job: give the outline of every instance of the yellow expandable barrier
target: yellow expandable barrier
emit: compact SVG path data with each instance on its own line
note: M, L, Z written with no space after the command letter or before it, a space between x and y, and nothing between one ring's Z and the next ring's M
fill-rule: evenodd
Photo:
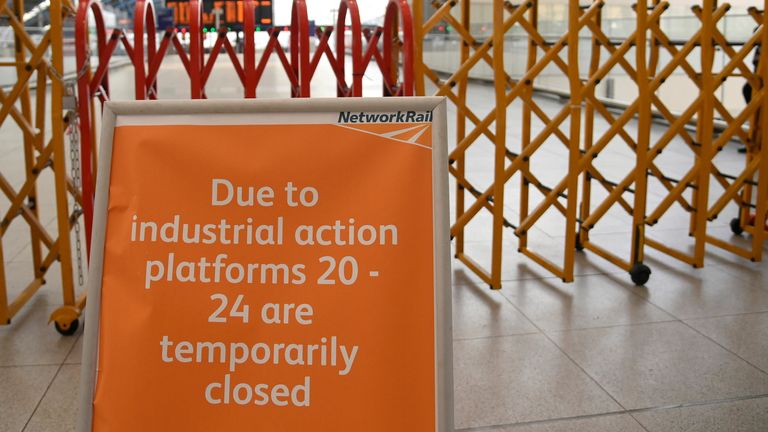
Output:
M80 202L80 193L73 178L67 175L67 152L65 148L65 131L77 120L73 109L64 109L65 92L63 50L63 21L75 16L75 7L69 0L52 0L50 6L50 25L37 43L27 32L23 24L24 8L23 0L14 0L13 5L0 4L0 16L7 20L15 35L15 62L1 66L16 68L17 81L9 93L0 90L0 127L18 127L22 130L26 177L20 188L15 188L0 171L0 191L11 201L0 222L0 237L6 234L14 220L21 219L29 226L32 261L34 277L21 292L9 301L4 254L0 243L0 325L10 324L12 319L46 281L46 275L56 261L60 261L63 305L52 314L51 318L60 334L72 334L77 330L79 317L85 305L85 295L76 296L73 278L73 258L69 231L76 225L80 211L70 212L68 201L71 195L76 202ZM38 182L45 169L52 169L54 174L57 229L58 235L51 234L40 219L38 211ZM36 86L35 97L31 97L29 87L34 77ZM50 104L50 118L45 115ZM50 101L47 88L50 84ZM46 135L46 126L51 128Z
M582 102L578 64L578 33L599 10L603 2L596 2L583 11L576 0L569 0L568 30L556 41L545 41L537 29L538 1L532 0L516 5L498 0L493 2L493 27L491 36L480 43L469 32L469 0L433 4L436 10L430 18L424 20L421 2L414 3L414 21L425 23L415 29L416 50L415 69L417 94L424 94L426 78L437 86L436 95L448 97L456 106L458 144L450 155L450 171L457 183L456 221L450 232L456 239L456 257L494 289L501 288L501 273L503 229L510 226L521 239L519 251L566 281L572 281L577 227L578 176L566 175L566 191L539 203L534 213L528 214L528 193L524 192L520 226L515 226L504 215L504 187L515 174L521 174L525 192L530 185L549 194L551 189L541 183L530 169L530 158L548 138L554 137L562 141L569 155L569 173L575 168L580 153L578 137L580 133ZM423 37L442 19L452 25L461 39L461 65L445 80L423 62ZM573 96L566 109L551 120L532 100L532 91L535 79L548 66L564 62L559 56L567 50L567 66L563 68ZM528 247L526 240L527 231L535 225L541 213L550 207L557 209L565 218L565 252L562 265L558 265ZM464 253L464 227L483 209L492 212L492 249L490 271ZM467 80L470 72L481 60L493 67L495 106L482 120L466 103ZM465 153L482 135L494 143L493 183L483 191L474 186L466 176ZM504 37L515 26L529 34L528 69L520 79L512 79L504 69ZM524 141L519 154L510 151L506 144L507 107L516 100L524 101L525 128L534 114L548 125L534 137L530 128L524 130ZM451 9L461 4L461 22L451 15ZM559 127L567 118L570 124L568 133L563 132ZM465 127L466 120L474 125L469 132ZM538 58L536 49L543 49L544 55ZM467 207L466 194L474 200ZM559 201L561 195L565 200L564 204Z
M765 169L767 155L761 141L765 118L761 114L768 102L764 84L768 78L768 69L762 55L755 72L747 64L748 54L753 51L758 44L765 46L768 42L768 17L755 7L751 7L748 12L758 27L751 39L737 50L732 47L730 43L716 26L713 30L713 36L716 47L723 52L727 60L720 71L721 80L716 82L716 86L722 85L728 77L742 76L752 88L752 99L741 112L731 116L728 112L721 114L726 126L714 143L715 152L720 152L729 140L739 139L746 147L746 155L744 167L740 172L726 173L727 168L720 169L715 155L712 168L712 176L722 189L720 195L710 197L707 219L714 222L730 202L738 207L738 216L730 221L731 231L735 234L740 234L745 231L752 235L751 241L746 245L740 245L713 235L706 235L707 242L744 258L760 262L765 239L766 199L768 195L768 173ZM701 11L696 9L696 15L702 17Z
M456 257L494 289L501 288L504 227L513 228L521 253L565 281L573 281L575 251L586 249L628 272L635 284L645 284L651 275L644 259L647 246L698 268L703 266L708 243L752 260L761 260L765 235L768 163L763 155L760 132L768 121L761 113L768 102L763 86L768 78L768 66L761 60L758 72L750 70L747 59L757 46L768 41L765 13L753 7L748 11L759 27L746 42L730 42L718 27L731 7L709 0L693 7L691 16L702 24L691 38L675 41L664 32L662 23L671 4L664 0L644 0L632 5L636 18L631 35L621 39L610 38L602 25L602 10L608 0L594 0L585 5L569 0L567 31L556 40L547 40L539 30L539 0L493 1L493 27L490 36L481 41L470 33L471 0L434 1L432 14L425 18L422 2L414 2L416 93L425 95L427 79L437 87L433 94L446 96L457 108L456 146L451 152L449 169L456 182L455 222L450 231L456 240ZM449 24L460 38L459 65L452 71L437 71L425 63L424 38L440 21ZM563 263L557 264L529 246L528 234L552 210L564 217ZM465 227L484 210L492 214L490 269L473 260L465 251ZM589 233L616 208L631 220L629 249L626 256L592 238ZM558 113L549 116L533 96L543 70L555 70L568 80L568 101ZM568 163L556 185L545 185L530 163L532 156L549 140L562 142ZM482 118L468 104L469 74L485 63L493 71L494 107ZM473 184L466 162L466 152L483 137L494 145L492 185L482 189ZM613 72L623 73L636 86L637 96L617 113L615 104L597 96L596 87ZM754 97L741 112L731 113L716 93L729 77L742 77L752 85ZM671 215L674 207L688 214L689 249L678 246L686 242L650 237L660 220ZM748 247L708 234L708 224L732 203L739 207L738 217L730 223L734 233L747 232L753 236ZM527 35L526 69L518 76L510 76L504 65L504 37L513 31ZM742 141L748 148L743 171L731 174L718 167L717 155L730 140ZM672 77L689 80L699 92L682 110L672 107L680 101L665 100L661 87ZM609 173L595 161L613 142L625 143L632 152L633 163ZM507 109L513 101L522 104L520 143L507 143L505 131L516 119L508 118ZM675 141L684 143L691 152L671 170L659 155ZM590 35L589 66L582 75L579 66L579 33ZM505 187L519 173L520 199L517 208L505 198ZM668 124L659 137L650 135L654 116ZM504 212L504 204L520 213L519 224L513 224ZM714 60L719 50L724 60L716 71ZM604 121L609 125L598 135L597 121ZM537 121L544 125L537 130L531 124Z

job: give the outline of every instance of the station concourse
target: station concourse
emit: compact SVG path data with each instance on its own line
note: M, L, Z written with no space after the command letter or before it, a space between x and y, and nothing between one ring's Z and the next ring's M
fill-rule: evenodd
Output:
M416 29L414 94L448 96L448 149L452 156L449 182L452 231L453 365L455 430L467 431L532 432L653 432L768 432L768 277L763 244L753 240L765 233L754 215L767 209L755 200L767 186L749 162L768 155L758 144L762 88L754 89L758 102L749 106L740 93L750 75L768 71L751 69L754 50L768 35L755 31L765 9L762 1L732 1L732 11L717 17L723 2L691 1L662 10L661 1L650 1L639 19L630 1L595 2L466 0L414 6L410 1ZM66 337L49 322L62 307L62 264L55 263L44 271L45 282L0 330L0 432L74 431L79 405L84 319ZM15 299L39 276L32 263L39 256L27 225L20 221L1 225L6 297ZM306 90L314 97L339 97L339 82L332 64L319 60L306 88L290 80L279 55L263 63L256 98L288 98ZM28 108L17 102L0 125L0 174L11 190L21 191L29 175L24 132L10 119ZM35 178L35 225L57 234L61 228L59 197L67 194L71 207L81 209L85 200L71 188L57 191L55 162ZM186 61L169 50L157 71L155 88L148 83L149 99L194 99ZM243 99L245 74L221 46L203 87L206 99ZM82 294L87 273L86 220L82 211L73 213L68 272L76 294ZM137 70L124 52L109 59L109 100L136 100ZM405 67L386 80L374 54L356 90L365 98L405 90ZM702 71L709 55L692 42L688 57L664 79L655 80L694 34L714 39L710 72ZM638 67L636 43L626 42L626 60L601 68L631 35L647 45L649 64ZM381 28L386 1L356 0L371 29ZM6 17L0 23L3 62L14 63L14 32ZM311 7L318 29L311 38L313 50L321 44L323 26L332 26L337 15ZM65 28L63 70L76 70L74 27ZM77 132L68 126L61 138L68 164L77 161ZM208 58L217 38L231 38L232 48L241 42L237 31L206 33L203 58ZM29 102L46 97L45 110L57 96L51 83L29 88ZM273 20L289 28L291 1L275 0ZM3 101L13 90L19 71L0 67ZM474 65L457 74L487 40L502 41L506 51L498 52L490 42ZM652 77L643 84L653 97L642 98L627 70ZM127 17L125 2L104 3L118 21ZM646 32L633 32L635 20L653 22L655 12L661 16L657 29L650 23ZM506 128L476 128L489 112ZM535 64L557 47L564 49L534 75ZM639 284L630 269L639 262L651 271ZM513 17L515 31L494 33L493 26ZM582 158L606 136L608 144L590 161ZM567 76L560 66L574 64L581 75ZM1 198L3 213L15 203L6 192ZM269 41L257 32L257 57ZM703 147L711 151L704 174L695 170L704 164ZM709 217L697 222L696 208L706 208ZM569 60L567 49L575 43L581 52ZM539 145L529 158L516 160L532 145ZM532 84L510 94L529 74ZM344 59L348 73L357 66L351 56ZM527 56L529 46L539 45L538 57ZM646 233L636 233L638 211ZM97 93L93 95L93 113L100 110ZM49 241L35 227L37 243ZM84 120L99 130L100 118ZM475 44L466 43L470 31L478 37ZM749 188L743 208L735 204ZM91 51L93 71L100 59ZM537 32L521 16L538 23ZM640 259L632 244L641 241ZM478 209L471 217L464 216L475 204ZM589 29L569 33L577 24ZM82 173L66 172L82 182ZM23 23L35 28L37 17ZM290 58L288 38L281 39ZM739 255L721 244L745 251ZM500 182L505 168L512 175ZM26 11L38 6L27 0ZM231 51L243 63L243 53ZM44 119L46 129L56 119ZM596 57L593 46L604 47Z

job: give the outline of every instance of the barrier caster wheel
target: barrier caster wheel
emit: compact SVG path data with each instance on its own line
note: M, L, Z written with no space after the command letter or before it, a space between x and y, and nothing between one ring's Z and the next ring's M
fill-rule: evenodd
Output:
M742 234L744 230L742 226L741 225L740 220L739 218L735 218L730 221L730 226L731 230L734 234L738 235Z
M630 273L631 279L636 286L641 286L648 282L652 273L650 268L644 264L638 263L633 266L629 273Z
M79 319L75 319L68 324L63 324L56 321L54 322L55 328L57 332L64 336L70 336L74 334L78 330L79 326Z

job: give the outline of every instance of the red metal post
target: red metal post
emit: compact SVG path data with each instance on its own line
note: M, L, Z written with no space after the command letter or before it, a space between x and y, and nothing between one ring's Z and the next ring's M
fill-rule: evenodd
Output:
M414 74L413 70L414 58L413 22L409 5L406 0L390 0L387 7L384 22L383 60L384 66L382 70L385 83L389 80L394 88L385 90L385 96L397 95L402 96L414 96ZM397 59L393 59L393 53L402 50L403 82L398 86L397 78L399 74L397 68ZM400 18L400 27L402 31L402 47L394 47L396 33L398 29L398 18Z
M204 65L204 48L203 43L204 39L202 17L202 2L199 0L190 0L189 3L189 67L188 72L190 79L190 93L192 99L200 99L205 98L205 91L202 76Z
M294 0L292 10L291 26L290 45L291 65L295 75L298 77L298 87L293 89L292 93L292 97L310 97L310 73L309 46L309 22L307 14L307 9L305 0Z
M349 12L351 25L352 73L352 84L350 89L346 83L346 78L338 84L337 93L339 97L353 96L362 97L362 79L367 65L363 63L362 42L362 28L360 19L358 6L356 0L342 0L338 12L338 16L336 24L336 51L337 69L341 77L345 77L345 59L346 55L345 46L346 20L347 12Z
M145 64L144 33L147 37L146 48L146 55L147 59L150 64L156 53L156 29L154 13L154 8L152 0L137 0L135 4L134 15L134 29L133 62L135 73L135 94L136 100L156 99L156 81L151 83L147 83L147 68Z
M256 3L252 0L244 0L244 19L243 23L244 39L244 47L243 56L245 79L244 92L245 98L255 98L257 81L255 54L256 50L255 45L255 13Z
M79 128L80 141L82 196L82 208L84 213L87 253L88 257L90 253L90 242L93 219L94 182L92 164L92 156L94 143L92 129L93 125L92 111L93 94L91 90L91 81L92 77L90 66L88 16L90 10L93 14L96 27L97 45L99 56L99 64L108 65L110 53L105 56L107 41L105 25L100 5L92 1L83 1L79 3L75 19L76 57L76 67L78 71L77 85ZM99 78L104 91L108 91L107 77L108 71Z

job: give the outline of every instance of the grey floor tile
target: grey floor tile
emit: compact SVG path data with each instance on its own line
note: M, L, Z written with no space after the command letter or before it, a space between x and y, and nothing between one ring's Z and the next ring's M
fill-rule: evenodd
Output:
M743 280L736 278L718 266L710 266L694 271L677 267L668 266L654 261L651 265L653 273L650 280L645 287L632 288L635 292L674 316L681 319L701 318L733 314L768 311L768 292Z
M644 428L628 414L622 414L618 415L607 415L587 418L555 420L534 424L511 426L489 429L489 431L498 432L645 432Z
M608 328L570 331L550 334L556 343L606 390L627 409L636 409L764 394L768 393L768 376L680 322L672 322Z
M511 335L538 332L538 329L517 310L497 291L491 291L487 286L483 285L473 285L455 286L453 290L453 333L454 339L461 339Z
M744 359L768 373L768 313L739 315L686 321L687 323Z
M579 277L573 284L564 284L555 279L522 280L501 291L503 295L509 299L531 320L540 328L546 331L574 329L674 320L671 316L627 289L633 285L619 276L592 275Z
M719 266L727 273L733 276L735 280L742 280L752 285L768 290L768 258L764 254L763 262L752 262L743 258L730 254L725 251L712 249L708 254L708 262Z
M493 217L491 213L486 210L480 210L466 226L464 230L464 239L466 243L483 243L490 244L493 238L493 233L492 229ZM509 229L505 229L504 236L504 240L507 246L517 243ZM464 201L470 205L476 199L468 194ZM517 218L517 214L509 210L507 218ZM456 218L455 213L452 208L451 218L451 222L454 223Z
M77 340L64 362L64 364L82 364L82 354L84 339L84 335L80 334L82 335L76 336Z
M23 432L74 432L79 405L79 387L80 369L79 365L64 365L56 376L48 391L43 398L31 419Z
M40 292L15 318L10 325L0 327L0 358L0 366L17 365L59 365L64 361L76 341L76 337L70 336L62 336L55 330L53 325L48 325L50 314L59 306L50 304ZM78 333L82 332L81 328Z
M551 273L518 252L517 245L504 244L502 255L502 286L512 286L514 281L531 279L554 278ZM629 280L626 272L599 258L579 253L575 259L575 276L581 276L599 274L615 274L624 276ZM536 242L531 242L530 248L558 265L562 265L563 246L555 243L550 240L541 239ZM490 270L492 250L489 243L472 243L466 245L465 250L466 254L485 268ZM454 270L454 283L460 284L470 280L479 281L479 278L466 268L461 262L454 260L453 264ZM462 272L460 277L456 277L456 272Z
M18 432L22 431L55 375L59 366L31 366L29 367L0 367L0 417L0 430L6 432Z
M31 258L24 258L26 259L7 262L5 266L6 284L8 292L9 301L11 301L20 293L34 280L35 276ZM60 302L62 298L61 291L61 276L59 264L55 264L49 270L44 277L45 283L37 292L36 297L41 297L51 303Z
M454 375L456 428L461 428L509 424L519 422L612 412L621 408L543 335L538 334L458 341L454 342Z
M760 398L712 405L706 405L656 410L632 414L649 432L765 432L768 428L768 398Z

